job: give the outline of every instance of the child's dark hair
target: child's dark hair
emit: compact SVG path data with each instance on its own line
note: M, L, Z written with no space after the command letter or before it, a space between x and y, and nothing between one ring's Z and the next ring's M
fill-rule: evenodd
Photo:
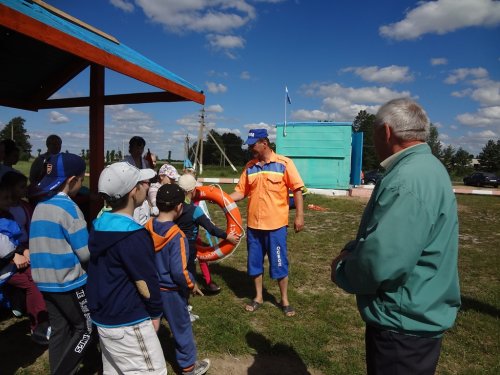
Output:
M106 201L107 206L111 207L112 210L118 210L123 208L127 205L128 199L128 194L122 197L118 198L113 198L104 193L100 193L101 197Z
M28 182L28 178L24 175L18 172L14 171L7 171L9 172L5 173L1 180L1 183L7 185L11 188L12 188L16 185L22 182L27 183Z

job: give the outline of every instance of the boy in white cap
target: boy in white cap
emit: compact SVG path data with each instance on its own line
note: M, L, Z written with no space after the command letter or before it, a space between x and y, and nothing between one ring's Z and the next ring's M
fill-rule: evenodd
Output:
M134 209L141 206L146 197L150 179L156 174L152 169L139 169L126 162L119 162L110 165L102 171L98 184L98 190L112 210L105 212L93 222L89 237L90 260L88 272L89 278L87 287L88 301L92 319L98 330L101 347L104 373L133 373L166 374L167 371L162 349L156 333L159 329L162 310L159 284L154 261L155 254L152 240L145 228L133 220Z

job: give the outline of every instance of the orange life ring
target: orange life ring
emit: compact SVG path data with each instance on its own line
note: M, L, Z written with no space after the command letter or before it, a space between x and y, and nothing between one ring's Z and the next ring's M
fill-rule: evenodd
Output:
M226 193L216 186L199 186L196 189L193 201L208 200L212 201L218 204L225 214L227 223L226 229L226 233L234 232L239 235L242 235L243 231L241 215L237 206L233 199ZM223 240L213 246L205 246L197 241L196 245L197 253L197 259L205 261L214 261L222 259L232 253L236 246L226 240Z

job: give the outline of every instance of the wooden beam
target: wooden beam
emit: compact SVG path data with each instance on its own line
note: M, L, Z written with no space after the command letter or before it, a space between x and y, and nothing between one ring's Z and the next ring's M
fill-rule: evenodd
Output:
M90 74L90 95L91 99L89 111L89 139L90 161L90 208L90 218L93 220L97 215L103 205L103 201L98 195L98 181L100 174L104 167L104 125L105 113L104 102L105 80L104 81L105 70L103 66L92 64Z
M66 33L34 19L7 6L0 4L0 23L6 27L77 56L96 64L106 67L115 71L164 90L173 93L200 104L204 104L205 100L205 95L201 92L195 91L181 84L164 77L122 58L70 35Z
M151 92L149 93L141 93L121 94L104 96L103 100L105 105L130 104L166 102L188 101L189 100L178 95L167 92ZM39 103L33 104L38 109L65 108L78 107L84 107L89 106L92 100L91 97L78 97L74 98L67 98L47 100Z
M71 64L65 66L65 69L58 71L57 75L55 76L48 77L48 81L44 83L42 88L36 93L36 97L32 98L31 101L35 103L42 102L49 98L67 83L76 76L89 66L88 61L82 60L78 60Z
M86 23L68 14L63 11L48 4L40 0L31 0L35 3L51 12L55 14L59 17L76 24L93 32L117 44L120 44L118 40L114 37Z

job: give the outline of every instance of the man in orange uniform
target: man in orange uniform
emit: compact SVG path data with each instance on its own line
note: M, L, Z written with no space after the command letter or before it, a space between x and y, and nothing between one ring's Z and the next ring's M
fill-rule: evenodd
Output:
M304 226L302 188L304 184L292 160L277 154L270 147L270 143L266 129L251 129L246 141L254 159L247 163L238 183L230 197L236 202L248 196L247 221L248 274L254 279L256 294L252 302L246 305L246 310L252 312L258 309L263 303L263 297L262 290L263 286L264 256L268 255L271 279L278 280L281 297L281 308L286 316L295 316L295 311L289 302L287 292L288 286L287 232L289 208L288 201L288 189L293 190L296 208L294 226L295 232L301 231Z

